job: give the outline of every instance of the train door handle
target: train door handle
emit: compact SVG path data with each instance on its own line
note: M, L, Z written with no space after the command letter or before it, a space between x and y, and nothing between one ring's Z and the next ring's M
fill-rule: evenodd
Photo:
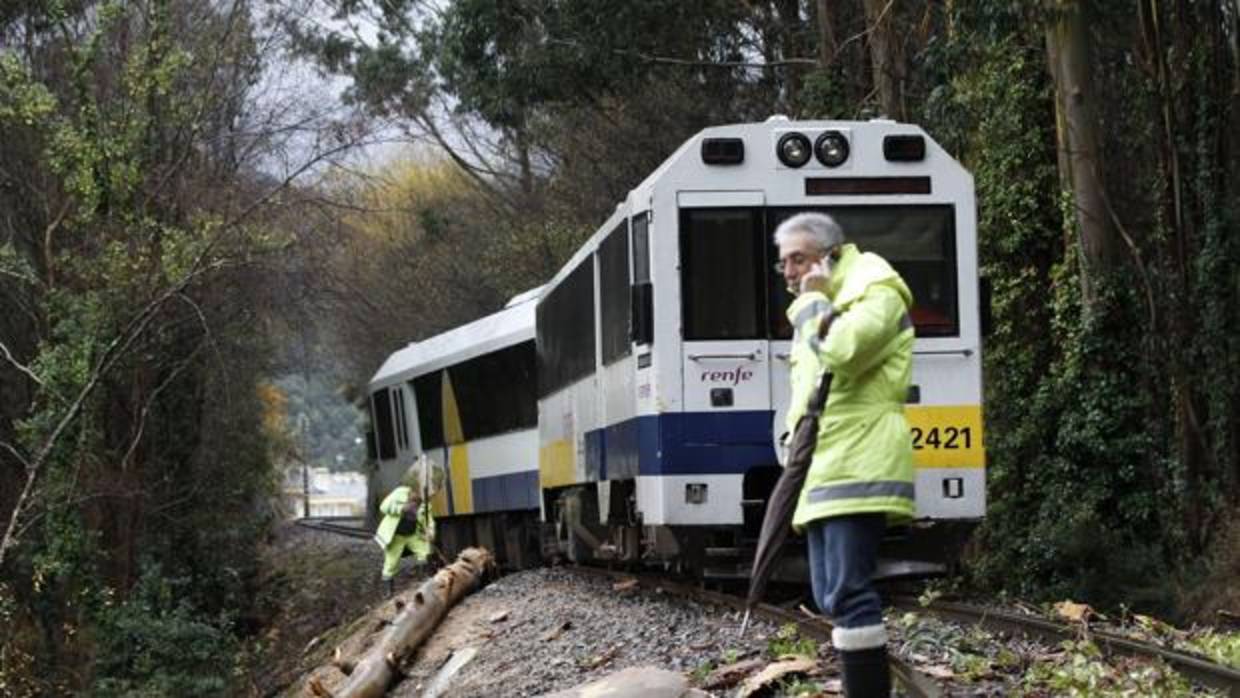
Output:
M753 361L758 358L758 352L751 352L747 353L721 354L691 354L687 357L692 361L717 360L740 360Z

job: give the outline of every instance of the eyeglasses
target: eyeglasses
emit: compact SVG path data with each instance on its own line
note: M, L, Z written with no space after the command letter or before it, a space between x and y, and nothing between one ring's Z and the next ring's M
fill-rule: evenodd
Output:
M810 263L816 262L821 259L821 255L816 255L801 253L791 253L788 257L781 259L773 265L774 271L779 274L783 274L789 265L800 267Z

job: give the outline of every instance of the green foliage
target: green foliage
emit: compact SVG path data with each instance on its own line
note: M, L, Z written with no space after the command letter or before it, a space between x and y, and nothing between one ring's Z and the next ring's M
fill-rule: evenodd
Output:
M261 70L244 10L229 15L222 6L174 2L78 4L27 0L0 11L0 33L26 36L23 49L0 55L0 198L4 242L0 249L0 339L26 371L0 360L6 402L0 406L0 465L15 488L0 488L0 509L6 526L28 471L35 480L16 514L16 545L5 550L0 605L16 627L2 641L4 691L24 681L45 691L115 695L227 695L232 684L227 672L241 640L228 612L248 613L256 574L255 545L267 523L262 505L274 486L254 388L269 353L254 319L261 276L250 268L283 242L233 223L258 190L236 143L237 124L247 120L246 92ZM9 401L11 377L22 382L21 396ZM143 572L134 567L142 557L157 561ZM18 459L34 465L30 471L12 465Z
M812 680L800 677L781 681L779 684L779 695L793 697L808 696L813 697L822 695L824 689L822 685Z
M1056 696L1125 698L1129 696L1149 696L1153 698L1188 695L1191 691L1191 686L1187 679L1163 663L1143 664L1135 662L1120 662L1114 665L1104 662L1097 646L1089 640L1065 642L1062 647L1064 652L1051 661L1035 664L1021 679L1021 695L1044 695L1048 693Z
M714 670L715 666L712 661L708 660L697 666L691 673L689 677L692 684L697 685L702 685Z
M814 639L800 636L796 625L791 623L781 626L775 636L770 639L767 650L769 655L776 658L788 655L798 655L812 658L817 656L818 644Z
M900 629L903 640L901 652L916 654L949 664L956 679L965 682L976 682L991 677L997 671L1010 672L1021 667L1022 660L1002 642L980 626L962 626L942 621L915 613L906 613L895 620L894 625Z
M1111 7L1098 9L1099 21L1109 29L1094 36L1096 103L1108 137L1107 187L1116 218L1116 244L1125 254L1108 268L1082 269L1074 203L1061 189L1056 163L1054 110L1042 32L1028 30L1051 19L1016 3L954 3L949 27L926 44L919 70L935 77L922 106L925 126L971 168L977 188L980 259L983 273L992 280L994 328L986 343L985 387L988 467L988 512L969 566L976 582L1039 598L1080 598L1104 606L1122 601L1150 608L1170 606L1174 592L1163 581L1187 563L1195 543L1213 536L1202 524L1234 494L1235 430L1214 417L1236 421L1236 333L1223 327L1234 320L1238 297L1220 263L1239 258L1234 234L1235 212L1221 196L1223 162L1212 156L1226 115L1208 87L1201 31L1194 36L1168 17L1169 42L1183 42L1188 53L1159 46L1198 100L1189 107L1193 120L1174 132L1172 147L1193 174L1200 221L1185 220L1178 229L1168 217L1171 185L1167 160L1129 158L1133 148L1159 149L1163 97L1149 75L1133 70L1128 43L1132 17ZM1176 244L1190 250L1187 263L1176 263ZM1202 440L1209 454L1186 442L1185 435ZM1205 478L1222 486L1201 487Z
M101 609L95 631L98 644L96 676L92 694L98 696L136 698L146 696L233 696L233 662L239 648L237 639L230 631L230 621L224 617L209 621L194 610L178 591L176 580L165 579L159 565L148 567L126 602Z
M1215 662L1235 668L1240 670L1240 633L1231 633L1209 630L1191 637L1186 642L1190 648L1208 657Z

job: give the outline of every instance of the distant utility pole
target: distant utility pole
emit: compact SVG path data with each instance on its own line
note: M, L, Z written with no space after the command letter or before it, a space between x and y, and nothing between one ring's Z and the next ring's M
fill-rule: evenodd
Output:
M309 474L308 465L303 460L302 465L303 502L303 518L309 518L310 514L310 497Z
M310 489L309 466L305 459L299 456L302 466L303 506L303 518L310 518ZM307 415L303 413L298 415L298 443L296 447L299 453L306 444L309 419Z

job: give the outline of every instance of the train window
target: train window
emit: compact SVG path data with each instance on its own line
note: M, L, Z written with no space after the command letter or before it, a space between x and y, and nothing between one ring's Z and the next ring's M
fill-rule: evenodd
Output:
M762 302L765 283L765 247L759 209L684 209L681 213L680 246L681 250L682 312L685 340L757 339L765 336L766 304Z
M409 446L404 395L402 388L397 387L392 389L392 393L395 397L395 402L396 440L399 449L407 449Z
M955 239L954 210L950 204L934 205L860 206L772 209L768 222L768 239L780 222L798 212L816 210L829 213L840 223L849 241L856 243L861 250L875 252L890 262L913 293L914 305L910 313L918 337L946 337L959 335L959 312ZM787 292L777 288L782 285L782 279L772 279L770 289L772 325L772 337L787 338L791 333L784 320L781 326L777 321L776 314L782 316L790 300Z
M471 359L448 369L456 397L465 439L472 440L516 430L534 428L537 424L534 342L530 341Z
M629 318L630 314L629 247L627 223L623 220L600 244L598 250L601 339L602 362L605 366L631 353Z
M632 234L633 272L633 283L638 284L650 281L649 234L649 212L645 212L631 218Z
M393 429L392 409L388 389L384 388L374 392L372 396L373 420L378 437L378 455L381 460L393 459L396 455L395 439Z
M442 412L442 383L440 370L420 376L411 381L414 393L421 447L424 452L441 447L444 443Z
M544 396L595 370L594 289L593 256L589 256L564 278L560 284L539 301L536 317L537 353L539 396Z

